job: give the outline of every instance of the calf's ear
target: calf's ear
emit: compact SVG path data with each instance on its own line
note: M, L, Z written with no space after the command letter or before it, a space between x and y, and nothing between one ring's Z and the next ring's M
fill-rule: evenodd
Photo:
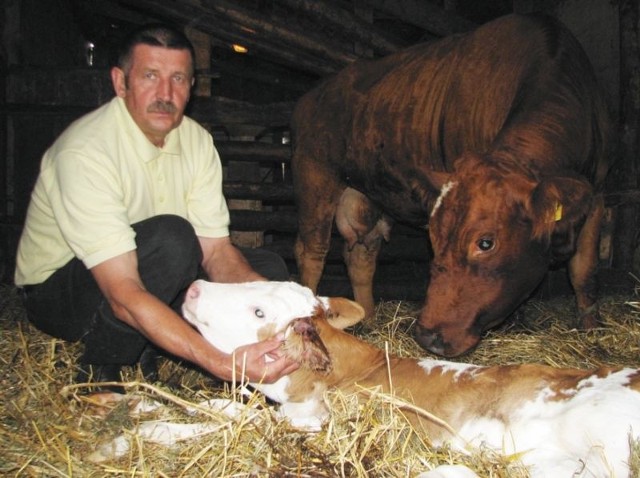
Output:
M563 260L571 256L575 251L577 235L591 209L593 201L593 190L591 186L583 177L560 176L551 178L545 178L533 189L528 210L533 221L533 234L534 238L548 242L553 255L556 259Z
M328 310L327 319L332 326L338 329L344 329L361 321L365 317L365 312L362 306L356 302L345 298L337 297L331 297L327 298L322 298Z

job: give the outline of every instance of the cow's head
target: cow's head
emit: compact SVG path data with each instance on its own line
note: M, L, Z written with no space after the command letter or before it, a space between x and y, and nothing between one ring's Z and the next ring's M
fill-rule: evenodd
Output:
M543 278L551 263L568 259L574 252L578 232L591 207L593 189L584 179L570 175L538 178L517 165L466 154L457 161L454 172L432 174L432 183L442 191L432 210L429 228L434 257L431 267L431 275L425 304L415 331L417 341L427 350L449 357L460 355L476 345L484 331L502 321L528 297Z
M319 315L328 319L335 327L342 328L355 323L365 316L363 308L355 302L341 298L318 297L308 288L293 282L269 282L265 281L227 284L197 280L188 289L182 309L184 318L197 328L206 340L225 353L232 353L236 348L263 340L284 331L296 337L290 343L285 345L285 351L312 369L319 370L330 366L321 341L315 336L316 332L308 318Z

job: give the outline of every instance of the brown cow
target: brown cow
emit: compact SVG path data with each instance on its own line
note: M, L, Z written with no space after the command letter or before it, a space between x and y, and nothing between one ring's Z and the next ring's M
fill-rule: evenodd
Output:
M460 355L477 344L483 331L499 323L530 295L553 263L569 260L569 271L583 328L597 323L596 279L598 236L604 206L600 188L607 170L605 153L608 112L588 59L573 35L554 19L539 15L509 15L484 25L473 32L411 47L382 59L354 63L304 96L297 105L293 117L293 178L299 217L299 230L295 250L302 283L316 290L329 245L333 219L346 242L344 255L355 297L370 315L373 311L372 281L382 238L387 239L394 220L428 228L434 255L425 305L416 328L416 339L425 349L447 356Z

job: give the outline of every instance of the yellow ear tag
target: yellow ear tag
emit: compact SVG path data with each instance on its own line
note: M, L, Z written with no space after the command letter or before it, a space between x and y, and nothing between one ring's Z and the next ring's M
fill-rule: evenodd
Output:
M556 222L561 220L562 218L562 216L563 208L561 203L557 203L556 206L555 212L554 219Z

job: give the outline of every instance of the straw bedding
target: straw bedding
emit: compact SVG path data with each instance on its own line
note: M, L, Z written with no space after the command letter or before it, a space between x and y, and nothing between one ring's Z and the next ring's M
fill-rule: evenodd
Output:
M411 477L441 463L464 463L483 477L527 477L515 457L501 456L489 450L479 450L469 455L431 446L427 437L415 435L392 397L374 393L362 404L353 397L334 391L327 396L333 417L320 433L309 434L290 429L286 423L276 420L262 397L255 395L249 399L250 411L232 419L219 412L190 413L189 409L202 400L219 397L243 400L237 390L180 363L164 360L160 370L162 383L152 385L141 383L138 369L125 370L128 391L164 403L161 409L133 417L126 402L104 407L91 402L84 389L72 384L80 346L52 339L29 326L16 291L10 286L0 287L0 365L2 369L0 391L0 475L27 477L95 477L110 476L199 477L203 476L254 477L337 477ZM519 322L508 322L487 335L476 350L462 360L479 364L535 362L559 366L586 367L608 364L638 366L640 355L640 304L637 291L630 291L628 296L604 297L601 303L602 328L582 333L566 326L575 313L572 297L544 301L531 301L521 308ZM425 352L416 345L409 332L419 310L419 304L403 302L383 302L378 308L376 319L357 326L353 333L400 356L425 356ZM219 425L216 432L168 448L136 439L135 430L141 420L159 419L183 422L205 421ZM132 437L130 450L120 459L94 464L87 459L97 446L124 432ZM634 470L640 470L640 447L634 444Z

